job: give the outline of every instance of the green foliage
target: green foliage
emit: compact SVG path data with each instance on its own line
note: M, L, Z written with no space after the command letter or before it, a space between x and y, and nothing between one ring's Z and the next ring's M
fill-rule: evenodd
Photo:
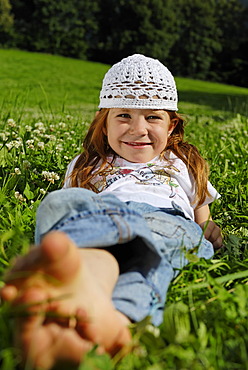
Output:
M126 1L106 0L63 1L51 0L16 0L11 2L14 19L14 35L8 35L3 40L3 45L14 46L27 50L45 52L67 56L98 61L111 64L132 53L142 53L159 59L171 68L173 73L180 76L230 83L241 86L248 86L247 68L248 64L246 54L248 43L248 25L247 21L248 7L243 5L241 0L211 0L207 1L195 0L130 0ZM1 0L0 4L5 4L5 14L9 14L8 0Z
M213 78L217 81L223 80L227 83L237 84L236 80L240 86L248 86L247 75L247 71L248 63L245 50L248 48L248 37L247 39L248 25L247 21L248 13L248 7L244 8L240 1L231 0L229 1L223 0L218 2L218 6L216 9L217 26L220 31L220 34L218 38L221 45L221 52L213 58L211 71Z
M8 32L11 28L13 25L13 14L12 16L10 12L11 10L11 6L9 2L9 0L1 0L0 3L0 25L3 31Z
M166 1L166 5L163 0L146 0L141 1L133 0L117 2L113 0L107 0L101 3L101 11L98 16L99 28L99 41L92 52L93 58L100 61L111 63L115 62L128 55L135 53L140 53L157 58L163 61L166 59L172 46L177 38L178 24L177 9L172 0Z
M183 0L178 0L176 3L180 10L179 19L180 17L179 35L178 40L174 44L170 51L169 59L172 64L174 73L183 76L193 76L196 78L203 79L207 77L212 61L213 55L218 54L221 50L221 45L219 41L220 29L216 23L216 8L212 1L203 2L200 0L194 0L190 2L187 2Z
M93 38L97 25L94 21L94 13L96 9L89 0L79 3L75 0L71 0L65 2L53 0L33 0L25 1L19 0L13 3L13 9L15 16L15 25L17 45L25 49L31 50L40 51L85 59L89 45Z
M13 32L13 25L14 21L13 16L11 13L11 6L9 0L0 0L0 45L3 46L8 43L12 36Z
M210 164L211 172L211 181L221 194L221 198L210 207L213 217L223 230L225 248L215 254L214 259L193 261L180 271L172 283L168 292L163 324L157 328L150 324L149 317L132 326L133 340L130 354L124 357L118 354L112 359L107 355L98 355L95 348L88 354L78 369L85 370L120 370L141 369L156 370L173 369L242 370L247 369L248 357L248 302L248 266L247 179L247 102L248 90L223 85L177 78L180 98L180 111L188 113L189 123L186 129L187 140L197 145ZM102 77L108 66L51 56L4 50L0 51L1 61L0 78L4 80L6 91L0 91L0 260L1 286L3 282L2 276L15 256L25 253L33 242L36 210L45 193L60 187L67 163L81 150L81 142L97 104L97 99ZM6 320L7 307L0 306L0 330L1 346L0 353L1 369L16 370L20 361L19 353L12 348L11 334L14 329L10 320ZM33 88L28 95L26 90L31 84ZM82 123L82 111L85 118ZM67 96L62 95L66 89ZM61 73L64 79L58 78Z
M1 211L0 216L0 245L1 255L0 260L2 268L1 271L7 266L12 257L19 253L25 252L27 247L33 240L35 220L35 212L40 201L48 191L55 189L60 186L64 175L66 164L71 157L78 152L80 143L74 137L75 132L71 128L70 117L65 117L65 122L56 122L56 125L49 123L47 126L40 122L33 121L28 125L21 122L16 123L12 118L1 122L0 149L0 179L1 183L0 196Z
M216 296L206 304L195 306L190 295L187 303L179 302L170 304L165 310L164 315L164 322L159 329L153 327L149 325L142 327L138 324L136 329L140 344L136 351L125 358L117 367L118 370L131 369L185 369L245 369L247 364L247 342L248 338L247 333L248 326L247 313L247 303L246 296L248 292L248 286L237 285L235 289L231 294L221 287L215 287Z

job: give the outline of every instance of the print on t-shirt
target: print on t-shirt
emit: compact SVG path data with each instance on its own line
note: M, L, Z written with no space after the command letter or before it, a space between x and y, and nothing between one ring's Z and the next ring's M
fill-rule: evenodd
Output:
M173 181L171 174L174 174L176 172L180 172L175 166L171 165L165 166L161 166L150 162L147 166L135 169L125 167L125 168L120 167L116 166L112 168L110 172L104 178L100 178L94 185L100 192L106 189L116 181L122 178L129 176L135 178L135 183L145 185L152 185L156 186L161 185L169 185L171 190L170 197L171 198L175 196L175 189L179 185Z

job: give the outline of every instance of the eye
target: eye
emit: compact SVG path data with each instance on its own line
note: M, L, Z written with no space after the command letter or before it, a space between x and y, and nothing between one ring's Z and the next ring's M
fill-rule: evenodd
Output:
M117 117L124 118L131 118L130 114L126 113L122 113L118 115L117 116Z
M161 120L162 118L158 116L154 115L149 115L147 118L147 120L154 120L152 121L157 120Z

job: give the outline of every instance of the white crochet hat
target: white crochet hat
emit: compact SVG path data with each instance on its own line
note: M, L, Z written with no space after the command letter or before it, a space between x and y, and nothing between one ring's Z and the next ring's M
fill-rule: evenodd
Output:
M178 110L177 105L177 91L175 81L169 70L159 61L139 54L134 54L113 65L106 74L103 80L102 89L100 93L100 101L99 108L113 108L158 109L162 109L175 111Z

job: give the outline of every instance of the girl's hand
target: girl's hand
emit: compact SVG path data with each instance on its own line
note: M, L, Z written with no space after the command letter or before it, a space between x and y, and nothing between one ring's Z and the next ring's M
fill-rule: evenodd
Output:
M223 240L221 232L221 230L212 220L208 220L201 223L200 226L204 231L204 235L206 239L210 241L213 245L213 247L217 249L222 247L223 245Z

